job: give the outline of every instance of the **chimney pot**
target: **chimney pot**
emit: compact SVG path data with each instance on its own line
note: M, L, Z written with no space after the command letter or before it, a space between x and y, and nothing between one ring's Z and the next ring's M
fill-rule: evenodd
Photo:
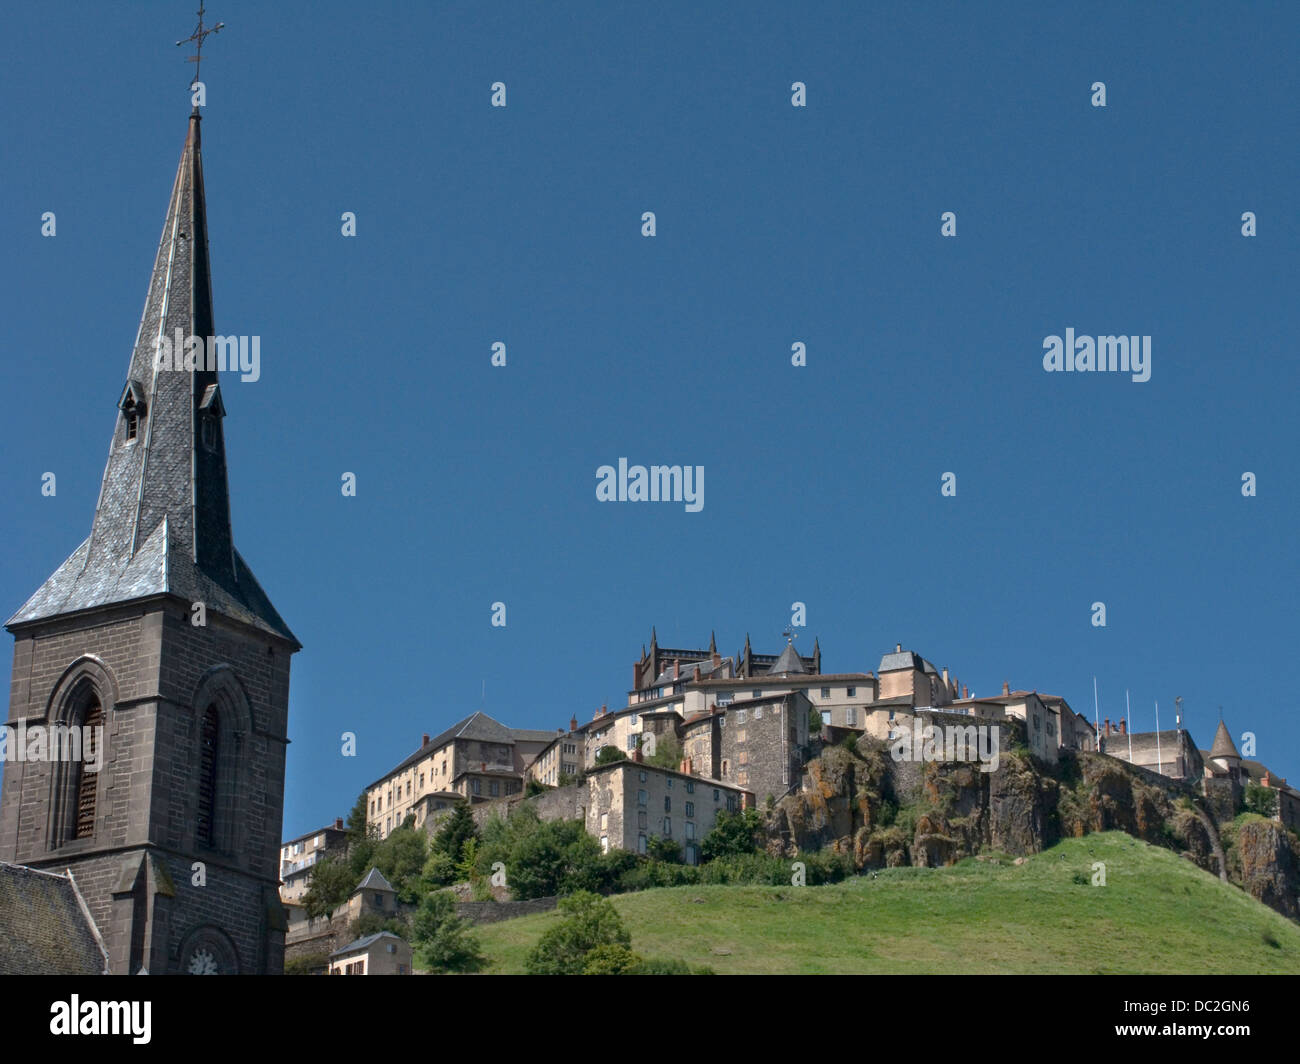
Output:
M430 738L429 733L423 733L422 738L421 747L428 745Z
M1005 680L1002 689L1002 695L1010 695L1009 682Z
M962 696L964 699L970 697L969 690L968 686L964 685L962 687Z
M571 715L571 718L569 726L569 731L572 732L576 730L577 726L576 715Z
M901 653L902 651L902 647L901 642L897 643L896 644L896 652Z
M1127 723L1125 718L1120 718L1120 734L1127 734Z
M1103 730L1104 734L1108 736L1110 733L1110 722L1109 718L1103 718Z
M335 830L343 830L344 826L343 818L336 818L335 823Z

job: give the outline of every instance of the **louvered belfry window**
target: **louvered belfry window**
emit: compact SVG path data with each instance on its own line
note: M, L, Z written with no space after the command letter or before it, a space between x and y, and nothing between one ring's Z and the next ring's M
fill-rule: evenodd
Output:
M78 768L77 799L77 815L74 839L93 837L96 817L97 774L86 771L86 762L94 759L91 755L93 744L82 748L82 760ZM87 708L82 718L82 726L90 730L82 732L87 744L97 743L104 720L101 704L95 699Z
M215 836L216 789L218 742L218 716L215 706L209 706L202 719L200 742L199 798L197 832L199 841L206 846L213 846Z

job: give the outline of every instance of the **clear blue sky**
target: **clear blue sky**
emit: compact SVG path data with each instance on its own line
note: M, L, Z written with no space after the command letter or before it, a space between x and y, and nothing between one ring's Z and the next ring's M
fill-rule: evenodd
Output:
M652 623L667 644L778 647L794 601L808 604L804 652L818 634L829 671L867 670L900 640L984 695L1011 685L1062 694L1091 717L1095 674L1105 716L1119 717L1129 687L1138 729L1172 725L1175 695L1200 746L1209 747L1221 705L1234 735L1255 731L1259 758L1300 783L1296 684L1297 370L1298 9L1294 4L1076 5L655 4L266 4L212 0L207 18L227 25L205 48L204 159L218 331L262 336L262 380L224 385L235 541L305 648L293 661L285 837L325 824L429 733L480 707L512 726L555 727L622 700ZM191 3L12 6L0 42L0 281L6 416L0 613L13 612L86 536L189 109L182 38L194 27ZM1065 331L1152 335L1152 380L1043 372L1043 338ZM705 466L705 506L597 502L595 471L618 460ZM358 757L340 758L341 732L358 733ZM940 214L957 212L957 238L940 237ZM41 497L41 472L58 472L58 496ZM508 107L489 107L492 82L506 82ZM340 236L341 212L357 213L357 238ZM791 82L807 83L807 108L791 107ZM496 340L508 344L508 367L488 365ZM342 472L358 474L357 498L341 497ZM1242 472L1258 475L1258 497L1242 498ZM1259 236L1240 235L1245 210L1257 212ZM57 237L39 235L45 210L57 212ZM808 344L807 367L790 366L793 342ZM657 213L658 236L639 235L645 210ZM507 628L489 625L496 600L507 603ZM939 495L945 471L957 473L957 497ZM1107 627L1090 624L1092 602L1107 604ZM1108 106L1089 105L1100 79Z

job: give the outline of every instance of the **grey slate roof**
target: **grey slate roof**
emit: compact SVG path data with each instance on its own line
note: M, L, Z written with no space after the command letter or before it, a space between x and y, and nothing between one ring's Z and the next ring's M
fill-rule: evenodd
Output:
M355 889L353 893L363 890L383 890L395 893L395 889L376 867L372 867L364 878Z
M925 662L915 653L911 651L904 651L900 652L893 652L883 655L877 671L882 672L904 669L917 669L924 670Z
M1220 720L1210 752L1210 758L1219 758L1223 757L1240 758L1238 751L1224 722Z
M798 655L795 651L792 643L788 643L769 670L766 675L780 675L793 673L801 674L807 671Z
M376 785L454 739L488 742L504 745L514 745L516 733L482 712L475 712L433 738L383 776L367 785L367 789ZM549 740L555 733L547 732L544 737Z
M158 337L165 336L174 347L175 334L205 338L214 334L198 114L190 119L122 395L144 402L139 438L127 440L123 413L116 420L90 535L8 621L7 628L111 604L167 593L203 603L209 609L300 645L233 546L218 373L201 362L194 370L155 368ZM211 422L212 446L202 443L202 421Z
M402 939L394 933L387 931L382 931L355 940L330 954L330 957L336 957L345 954L360 951L366 949L375 942L385 938L390 938L399 943L403 943Z
M97 930L82 902L72 877L0 862L0 968L0 975L97 975L106 972L107 958Z

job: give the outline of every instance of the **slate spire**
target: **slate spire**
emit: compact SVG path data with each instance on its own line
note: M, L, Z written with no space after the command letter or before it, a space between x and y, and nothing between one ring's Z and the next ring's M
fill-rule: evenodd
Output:
M200 132L201 117L196 107L188 125L125 381L117 401L118 411L89 538L7 623L8 628L44 618L162 593L175 594L298 643L233 546L223 426L225 412L215 359L214 326ZM238 369L238 356L225 349L226 369ZM203 345L187 355L184 343L192 337ZM170 360L157 357L164 340L170 347Z
M222 424L223 409L217 370L207 368L207 338L214 334L199 115L192 113L153 266L91 533L90 562L136 554L165 519L171 548L184 550L213 578L226 583L236 581ZM205 343L187 370L185 349L176 350L178 329L183 342L192 336ZM155 355L164 339L171 348L172 365L157 368ZM129 438L130 403L143 404L134 439Z

